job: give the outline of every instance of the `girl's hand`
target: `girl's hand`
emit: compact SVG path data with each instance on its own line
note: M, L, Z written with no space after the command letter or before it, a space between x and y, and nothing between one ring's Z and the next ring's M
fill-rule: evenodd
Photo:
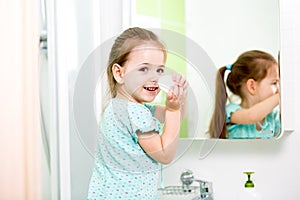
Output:
M171 87L167 95L166 105L166 109L170 111L172 111L179 110L186 100L187 94L187 80L181 74L177 73L173 73L172 76L173 81L176 83L175 85Z

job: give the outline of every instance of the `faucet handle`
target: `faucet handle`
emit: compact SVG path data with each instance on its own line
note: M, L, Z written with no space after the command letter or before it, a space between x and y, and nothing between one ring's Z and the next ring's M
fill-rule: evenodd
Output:
M186 170L182 172L180 177L181 183L182 181L183 186L188 186L192 184L194 180L194 176L192 171L190 170Z

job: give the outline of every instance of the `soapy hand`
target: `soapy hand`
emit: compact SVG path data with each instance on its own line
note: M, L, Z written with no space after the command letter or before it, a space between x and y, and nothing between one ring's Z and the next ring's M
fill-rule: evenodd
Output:
M179 110L186 100L187 94L187 81L185 77L178 73L173 73L172 75L172 79L174 83L175 84L171 86L167 94L166 105L166 109L170 111L172 111Z

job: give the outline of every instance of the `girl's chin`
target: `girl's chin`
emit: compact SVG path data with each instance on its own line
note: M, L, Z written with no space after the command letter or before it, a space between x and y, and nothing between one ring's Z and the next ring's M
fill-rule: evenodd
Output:
M134 96L136 97L134 99L138 102L153 102L158 94L157 92L153 93L155 92L150 93L149 92L145 93L144 93L137 96L133 95Z
M155 99L157 95L150 95L152 96L148 96L143 98L143 102L153 102Z
M136 103L140 103L140 104L153 102L155 99L155 97L147 97L143 98L140 98L136 99L138 98L133 98L133 99Z
M156 99L154 98L146 98L142 101L148 103L151 102L152 102Z

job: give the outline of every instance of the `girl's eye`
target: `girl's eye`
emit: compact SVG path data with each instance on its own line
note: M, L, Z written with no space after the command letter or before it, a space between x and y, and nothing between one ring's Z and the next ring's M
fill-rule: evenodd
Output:
M164 73L164 69L160 68L161 69L157 69L157 72L163 74Z
M143 67L139 69L139 71L146 72L148 71L148 68L147 67Z

